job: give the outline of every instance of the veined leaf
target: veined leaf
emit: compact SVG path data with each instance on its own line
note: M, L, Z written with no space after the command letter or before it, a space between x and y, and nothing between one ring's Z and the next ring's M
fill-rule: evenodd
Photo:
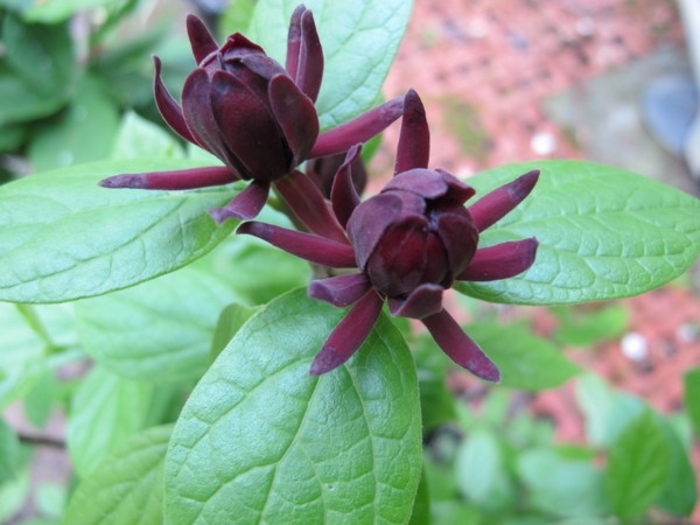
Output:
M0 300L19 302L59 302L97 295L130 286L176 269L202 256L223 240L235 225L236 220L217 226L206 211L224 205L234 194L230 187L220 187L197 191L177 192L101 188L97 182L110 175L192 167L199 165L184 161L139 161L94 163L27 177L0 187L0 293Z
M316 105L323 130L347 121L370 108L376 101L405 31L411 14L413 2L409 0L346 0L342 1L310 0L303 3L313 11L325 58L323 83ZM295 0L261 0L257 5L249 27L248 36L263 47L269 55L285 64L286 38L291 14L299 2Z
M534 265L527 271L511 279L483 283L463 282L455 286L460 292L493 302L528 304L576 303L631 296L656 288L683 273L700 254L700 200L656 181L614 167L579 161L539 161L535 163L514 164L481 173L468 181L477 189L477 199L498 186L532 169L541 169L541 176L533 192L514 210L482 234L479 244L485 246L508 240L536 237L540 243Z
M298 290L276 299L252 317L237 333L193 391L174 430L166 461L166 519L174 525L221 522L305 524L312 523L406 523L411 515L422 464L420 416L416 371L407 347L400 334L383 315L357 354L346 365L319 377L309 376L309 366L327 336L343 315L343 311L306 297L306 290Z

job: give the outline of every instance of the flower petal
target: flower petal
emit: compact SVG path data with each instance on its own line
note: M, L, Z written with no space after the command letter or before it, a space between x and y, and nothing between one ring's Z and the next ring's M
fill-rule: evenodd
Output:
M358 264L362 270L387 229L396 219L402 211L403 203L400 197L391 193L377 195L361 203L352 214L347 224L347 230L349 238L356 251Z
M218 45L204 23L195 15L189 14L186 21L187 31L192 50L195 60L198 65L210 54L218 50Z
M234 169L243 177L245 172L240 170L238 166L229 162L227 149L223 145L216 120L211 105L211 87L209 76L205 70L198 68L189 75L184 84L182 94L182 111L186 124L197 144L215 155Z
M363 143L381 132L398 118L400 117L403 109L403 97L397 97L368 111L352 120L320 134L317 141L308 157L322 157L345 152L352 146L358 143Z
M403 300L399 300L394 298L389 298L388 303L391 314L396 317L404 317L416 319L421 319L438 313L443 310L442 301L443 293L444 289L438 285L427 283L419 286L409 294L407 298Z
M184 139L194 144L207 149L194 138L188 127L184 117L182 109L169 92L162 81L161 74L162 65L160 59L154 55L154 60L156 73L154 83L154 94L157 107L162 117L169 126Z
M319 129L319 123L316 110L311 99L304 95L287 75L277 75L270 80L269 87L269 94L272 110L282 130L293 155L292 167L295 167L306 159L318 137Z
M318 280L313 280L310 284L308 290L308 295L313 298L326 301L338 307L345 307L357 301L371 288L371 284L367 278L363 273L354 273Z
M427 168L429 160L430 146L430 135L424 107L420 98L414 90L410 89L405 96L400 136L397 151L397 157L394 171L395 175L416 168Z
M371 331L379 316L383 302L379 295L371 288L351 309L332 332L320 351L316 356L310 368L310 375L319 375L332 370L345 363L362 344Z
M525 271L534 263L538 244L535 238L522 239L524 240L506 242L477 250L469 265L457 278L458 280L475 281L491 281L513 277Z
M374 287L381 293L391 297L404 295L414 290L423 280L426 270L426 266L430 263L426 247L430 237L428 223L425 217L412 215L404 218L388 226L381 237L381 241L371 255L363 268L369 277Z
M278 179L275 183L275 187L295 215L311 232L323 237L345 244L350 244L343 229L336 219L318 187L308 176L296 169L289 176Z
M473 219L475 224L480 232L497 222L520 203L531 192L537 181L539 176L539 170L533 170L504 185L494 190L486 195L469 207L469 211Z
M500 378L500 372L494 363L488 358L477 344L469 337L449 314L444 310L439 313L427 317L421 320L440 347L455 363L481 378L493 382L498 382Z
M348 221L350 216L361 200L356 188L353 176L354 175L352 165L358 157L361 150L361 145L359 144L350 148L343 162L337 171L331 189L331 201L333 210L336 217L342 227L346 227Z
M206 167L168 171L131 174L123 174L109 177L100 181L99 185L108 188L132 188L158 190L184 190L226 184L240 179L227 167L221 166Z
M241 192L224 207L210 210L209 213L218 224L229 218L245 220L251 219L255 217L259 214L266 202L269 192L270 184L265 182L254 180Z
M315 102L321 87L324 65L323 51L311 10L306 10L303 14L301 20L301 44L297 74L294 78L296 83L304 94Z
M290 21L287 40L287 46L285 68L288 75L296 81L300 58L300 51L302 43L302 32L301 23L302 15L306 12L306 8L303 4L299 4L295 9L291 16Z
M241 224L237 230L237 234L250 234L262 239L279 248L292 254L314 263L335 268L348 268L357 267L353 250L350 246L307 233L291 230L260 222L251 221Z
M477 249L479 234L465 209L461 207L456 211L461 213L444 213L437 216L436 232L445 247L449 271L448 279L453 280L467 267L474 256Z
M450 203L456 202L463 203L475 194L475 190L450 174L441 170L432 170L417 168L396 174L385 186L381 191L398 190L407 191L428 199L437 199L447 196Z
M224 146L227 150L227 159L235 166L241 163L245 171L241 174L242 178L251 178L271 182L288 173L292 156L281 137L276 123L264 103L237 78L222 71L217 71L212 78L211 105L217 128L223 139Z

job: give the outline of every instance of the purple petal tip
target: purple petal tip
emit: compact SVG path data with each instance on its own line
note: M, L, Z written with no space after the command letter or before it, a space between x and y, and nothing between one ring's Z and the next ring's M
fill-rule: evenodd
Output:
M147 187L146 181L142 174L123 174L121 175L111 176L100 181L99 185L106 188L121 188L142 189L146 189Z
M309 375L314 376L319 376L336 368L343 364L344 360L328 347L324 347L316 356L309 370Z

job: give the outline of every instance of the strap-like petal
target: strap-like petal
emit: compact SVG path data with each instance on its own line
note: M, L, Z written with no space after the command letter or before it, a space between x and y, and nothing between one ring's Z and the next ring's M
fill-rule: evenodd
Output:
M227 150L227 160L235 166L240 163L245 171L241 174L243 178L251 178L271 182L287 173L291 160L291 154L280 134L277 124L265 105L261 103L260 99L234 76L219 70L213 75L211 93L211 105L216 125L216 129L222 137L224 146Z
M346 226L350 216L361 200L355 186L353 178L352 165L359 156L361 149L361 145L359 144L350 148L343 162L336 173L331 190L331 201L333 210L338 221L343 228Z
M376 107L348 122L320 134L317 141L309 155L310 158L327 156L345 152L352 146L358 143L363 143L380 133L401 116L403 109L403 97L398 97Z
M302 3L295 8L290 19L287 41L287 47L285 67L287 73L292 79L296 79L299 63L300 50L302 43L302 37L301 20L306 8Z
M237 234L247 234L256 236L289 253L314 263L335 268L349 268L356 267L354 252L350 246L320 237L316 235L287 229L261 222L252 221L241 224L237 230Z
M310 283L308 290L308 295L313 298L326 301L338 307L345 307L357 301L371 288L371 284L367 278L363 273L352 273L328 278L320 280L315 280Z
M162 65L160 59L154 55L154 60L156 73L154 83L154 95L157 107L162 117L171 128L183 138L188 141L205 149L208 148L198 142L191 133L184 118L182 109L169 92L162 81L161 74Z
M323 237L345 244L350 244L343 229L336 219L317 185L305 174L297 170L286 177L280 179L275 182L275 187L295 215L311 232Z
M495 223L516 207L531 192L537 181L539 176L539 170L532 170L511 182L499 187L486 195L469 207L469 211L479 231L482 231Z
M332 332L320 351L316 356L310 368L310 375L319 375L332 370L345 363L362 344L370 333L379 316L383 302L379 295L373 290L369 290L351 309Z
M186 21L187 31L192 50L195 60L198 65L210 54L218 50L218 45L207 28L203 21L193 14L189 14Z
M441 286L433 284L423 284L418 287L403 300L389 298L388 303L391 314L396 317L404 317L416 319L421 319L438 313L443 309L442 300L444 290Z
M234 164L230 161L228 153L222 142L214 114L211 105L211 86L208 74L205 70L198 68L189 75L184 84L182 94L182 113L189 129L196 142L204 148L238 171L243 178L244 173Z
M294 78L301 91L313 101L315 102L318 96L320 89L323 75L324 63L323 51L311 10L306 10L303 14L301 20L301 46L299 54L299 61L297 73Z
M240 193L223 208L216 208L209 211L209 213L216 222L220 224L225 220L231 218L245 220L251 219L255 217L259 214L266 202L269 192L269 183L256 180L254 180Z
M506 242L485 248L478 249L467 268L457 276L457 280L474 281L490 281L504 279L516 276L531 267L535 259L538 243L535 238L522 239L524 240Z
M440 347L455 363L469 371L476 376L491 382L498 382L500 378L500 373L497 367L485 354L482 350L461 328L448 312L442 311L421 320Z
M316 110L311 99L304 95L287 74L274 76L269 83L269 98L273 112L282 130L293 155L291 168L295 167L306 159L318 137L319 129L319 123Z
M228 168L223 166L206 167L156 172L149 172L133 174L123 174L109 177L100 181L99 185L108 188L122 188L164 190L183 190L227 184L240 179Z
M424 107L420 98L414 90L410 89L405 96L401 128L394 173L398 174L416 168L427 168L429 160L430 146L430 134Z

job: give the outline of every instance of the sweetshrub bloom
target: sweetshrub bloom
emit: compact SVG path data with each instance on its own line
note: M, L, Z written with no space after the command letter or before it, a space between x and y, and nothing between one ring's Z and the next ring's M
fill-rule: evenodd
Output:
M255 221L243 223L237 233L255 235L284 250L318 264L333 268L356 268L360 271L312 281L308 295L339 307L352 306L346 316L332 332L313 362L310 373L316 375L332 370L346 361L364 341L377 319L385 300L392 315L418 319L425 325L437 343L451 359L477 376L490 381L499 381L500 375L496 366L443 307L443 292L457 281L489 281L513 277L528 269L534 262L538 243L533 237L479 248L479 234L507 214L530 193L540 175L538 171L529 172L486 195L467 209L463 204L475 194L474 189L444 171L427 169L429 154L429 132L423 106L415 91L406 95L394 177L379 194L361 202L353 184L350 166L358 155L359 145L350 149L334 180L329 207L315 186L309 188L308 201L317 200L316 209L326 210L312 216L307 213L299 217L311 233L289 230Z
M168 91L161 78L161 62L155 57L156 73L154 87L156 104L166 123L183 138L218 157L225 165L182 170L116 175L100 182L104 187L179 190L227 184L238 180L250 180L251 184L224 207L209 212L219 222L231 218L247 219L255 217L265 203L272 184L295 171L297 166L308 159L344 153L354 144L368 140L402 115L403 97L391 100L348 122L320 134L318 115L314 104L320 91L324 64L323 52L311 11L300 5L292 14L288 36L285 68L267 55L263 49L238 32L230 36L220 48L200 19L193 15L187 17L187 31L197 67L186 79L182 92L182 106L178 104ZM288 198L280 188L283 199Z

